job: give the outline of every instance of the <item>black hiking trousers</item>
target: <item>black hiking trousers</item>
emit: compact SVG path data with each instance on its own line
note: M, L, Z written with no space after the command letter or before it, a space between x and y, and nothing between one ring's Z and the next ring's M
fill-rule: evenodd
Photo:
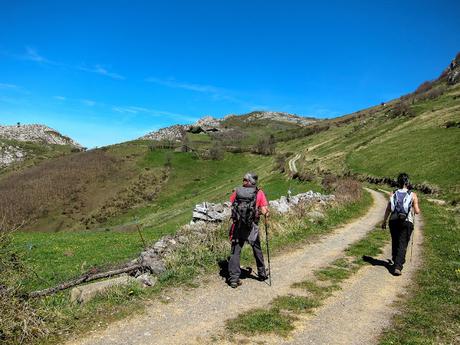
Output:
M394 220L390 220L389 225L392 241L392 259L394 263L394 268L397 269L402 270L405 260L407 248L411 235L413 231L414 227L413 223L406 221Z
M232 239L231 256L228 264L229 278L229 283L235 282L239 282L241 272L240 265L240 257L241 251L244 245L247 241L243 239ZM259 277L266 277L266 272L265 268L263 255L259 236L257 236L256 240L252 246L254 257L256 261L257 269Z

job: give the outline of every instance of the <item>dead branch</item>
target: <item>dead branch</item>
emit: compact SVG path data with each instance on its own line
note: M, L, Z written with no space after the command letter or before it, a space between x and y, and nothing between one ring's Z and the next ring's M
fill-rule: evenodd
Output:
M143 265L137 264L132 265L110 271L95 273L94 274L88 273L67 282L62 283L54 287L32 292L28 294L28 297L33 298L47 296L66 289L88 282L103 278L111 277L117 275L134 271L140 269Z

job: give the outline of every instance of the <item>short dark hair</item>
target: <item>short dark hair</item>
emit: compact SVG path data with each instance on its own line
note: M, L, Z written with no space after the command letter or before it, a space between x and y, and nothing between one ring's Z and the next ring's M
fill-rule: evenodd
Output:
M399 188L403 188L404 186L409 187L410 183L409 177L407 173L400 173L397 178L397 185Z

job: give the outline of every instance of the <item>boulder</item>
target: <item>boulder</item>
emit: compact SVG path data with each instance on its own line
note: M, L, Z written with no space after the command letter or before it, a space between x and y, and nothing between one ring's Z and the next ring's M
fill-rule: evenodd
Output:
M92 299L99 293L104 292L113 287L120 286L126 286L133 283L138 283L138 281L134 278L125 274L118 277L85 285L74 287L71 291L71 302L84 304Z
M148 273L144 273L135 278L138 282L142 284L142 286L147 287L151 287L155 285L157 281L157 277L153 276L152 275Z
M218 204L203 202L204 203L197 204L193 210L192 215L192 224L199 221L210 222L221 222L230 216L230 209L222 204Z

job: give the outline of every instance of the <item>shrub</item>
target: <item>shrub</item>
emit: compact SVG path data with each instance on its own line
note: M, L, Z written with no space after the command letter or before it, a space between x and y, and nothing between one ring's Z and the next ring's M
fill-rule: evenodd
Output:
M327 174L323 176L322 182L322 186L325 191L329 193L333 192L335 187L338 180L338 178L336 175L332 174Z
M414 93L416 94L420 94L429 91L427 90L431 90L433 86L433 82L429 81L426 81L424 82L418 86Z
M356 201L360 199L362 195L362 186L360 182L350 177L339 177L333 174L328 174L323 177L322 184L323 188L329 193L335 194L337 201L341 203L351 202Z
M273 135L273 134L267 138L263 138L259 140L252 150L253 153L264 155L273 155L275 152L275 139Z
M445 128L460 128L460 121L454 121L450 120L452 121L447 121L444 125Z
M415 115L411 107L407 101L398 101L393 108L390 113L390 117L395 118L395 117L406 116L411 116Z
M209 155L211 160L222 160L224 157L224 151L220 143L217 142L216 141L209 151Z
M285 171L285 167L287 159L287 154L280 154L275 157L274 167L273 170L282 173L286 172Z
M46 311L39 311L35 309L31 303L27 300L26 295L22 288L21 281L26 278L30 271L26 268L20 255L13 247L11 239L13 231L6 227L6 223L2 220L0 223L0 308L1 312L0 317L0 343L5 344L28 344L46 335L48 331L44 323L44 318L47 318Z
M316 176L316 175L313 171L309 170L305 170L296 174L295 178L299 179L300 181L309 182L314 180Z
M342 178L337 181L334 192L336 196L336 200L340 202L351 202L356 201L360 199L362 195L362 187L361 183L351 178Z

